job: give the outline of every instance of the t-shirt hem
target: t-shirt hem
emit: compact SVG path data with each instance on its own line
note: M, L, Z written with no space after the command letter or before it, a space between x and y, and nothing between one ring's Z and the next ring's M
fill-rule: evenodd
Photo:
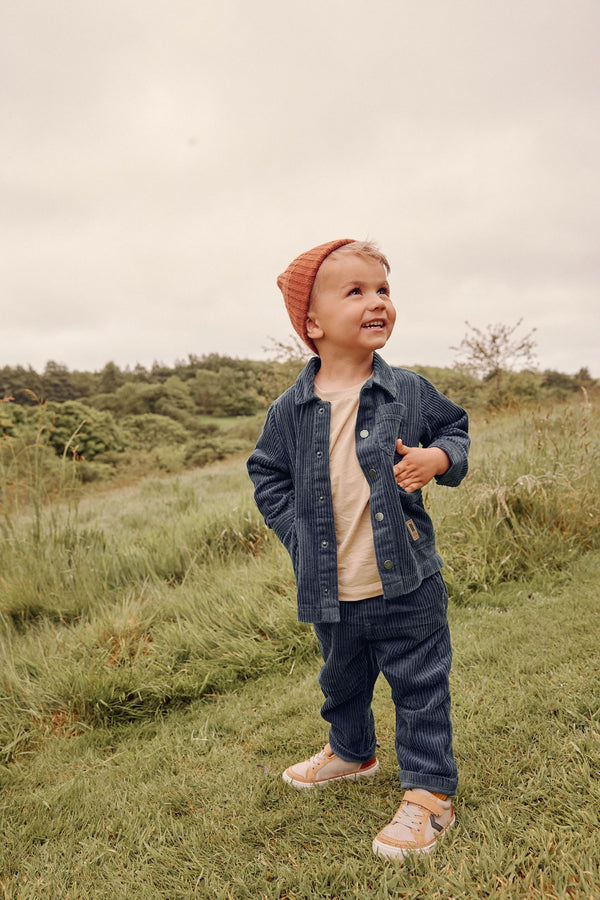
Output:
M374 597L383 595L383 587L380 581L367 586L362 587L351 595L344 595L341 591L339 594L339 602L358 602L362 600L369 599Z

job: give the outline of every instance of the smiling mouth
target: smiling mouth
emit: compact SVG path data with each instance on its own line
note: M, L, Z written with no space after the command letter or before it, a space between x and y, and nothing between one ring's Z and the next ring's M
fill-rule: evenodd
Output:
M382 319L377 319L366 323L360 327L362 328L373 329L380 329L385 327L385 321Z

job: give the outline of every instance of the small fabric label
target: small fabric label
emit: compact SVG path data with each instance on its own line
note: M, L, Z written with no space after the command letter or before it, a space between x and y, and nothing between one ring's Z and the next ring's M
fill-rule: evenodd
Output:
M406 525L408 529L411 536L415 541L419 539L419 534L414 522L412 519L406 521Z

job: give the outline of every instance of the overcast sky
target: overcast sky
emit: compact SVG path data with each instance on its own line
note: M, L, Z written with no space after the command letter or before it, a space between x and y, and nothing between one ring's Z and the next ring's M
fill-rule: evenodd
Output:
M600 2L593 0L187 0L0 0L1 198L0 209L0 365L31 365L40 371L50 359L74 369L99 370L108 361L131 367L213 353L261 359L272 338L284 341L292 332L275 279L295 255L319 243L339 237L373 238L390 258L392 297L398 309L397 328L383 355L394 365L450 365L467 327L523 321L522 332L536 328L538 366L573 373L583 365L600 377L600 53Z

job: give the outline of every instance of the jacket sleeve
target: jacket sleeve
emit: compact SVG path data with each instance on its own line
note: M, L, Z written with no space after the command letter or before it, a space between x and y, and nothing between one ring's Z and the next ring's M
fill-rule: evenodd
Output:
M264 426L254 451L247 462L248 473L254 485L254 497L258 508L263 516L268 527L272 529L292 556L295 543L295 494L292 464L278 428L276 408L272 406L268 411Z
M424 378L420 377L422 410L425 423L425 431L422 438L422 443L424 447L434 446L443 449L450 459L450 467L444 474L434 477L438 485L457 486L467 474L470 439L468 433L468 416L465 410L449 399Z

